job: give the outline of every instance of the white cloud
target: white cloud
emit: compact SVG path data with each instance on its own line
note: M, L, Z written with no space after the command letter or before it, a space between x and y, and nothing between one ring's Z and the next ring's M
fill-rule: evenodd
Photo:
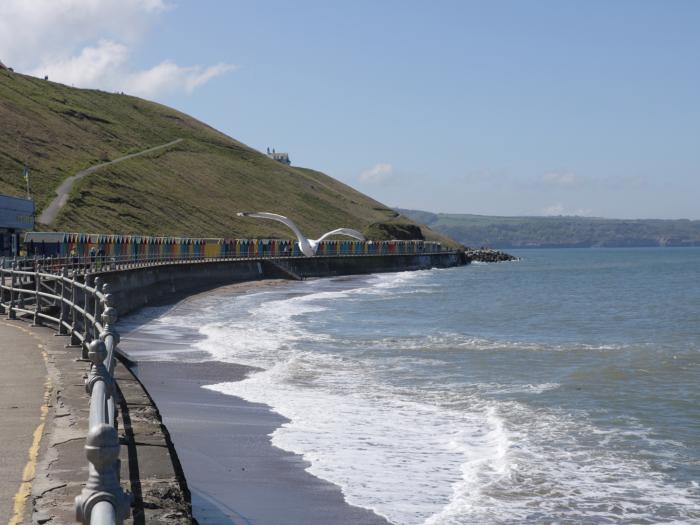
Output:
M170 7L162 0L1 0L0 5L0 46L3 61L13 64L19 69L28 69L50 59L64 59L77 54L80 49L101 39L115 40L133 44L144 34L155 18Z
M382 184L387 182L394 176L393 166L388 163L379 163L362 172L359 176L360 182L370 184Z
M127 92L131 94L152 98L171 93L190 93L213 78L235 69L231 64L181 66L168 59L146 70L134 70L129 61L139 42L157 16L172 6L161 0L1 0L0 5L0 48L3 62L19 71L42 77L46 74L52 80L76 86Z
M86 47L76 56L47 63L29 71L31 75L39 76L48 75L50 79L71 85L93 88L102 87L112 89L119 78L119 72L125 67L129 54L128 48L122 44L107 40L101 40L96 47Z
M568 172L551 172L544 174L541 178L541 182L549 185L562 186L571 186L577 183L578 179L576 175L572 173Z
M170 61L166 61L148 70L131 74L124 82L124 90L132 94L147 97L154 97L160 93L183 91L188 94L192 93L196 88L206 83L213 78L235 69L235 65L219 64L205 68L201 66L182 67Z

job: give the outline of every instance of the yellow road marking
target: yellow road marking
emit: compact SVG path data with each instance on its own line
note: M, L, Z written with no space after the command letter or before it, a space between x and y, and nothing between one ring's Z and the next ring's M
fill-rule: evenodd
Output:
M23 471L22 482L13 500L13 510L14 514L7 525L17 525L22 523L27 501L31 493L31 488L36 472L36 465L41 442L45 426L45 421L48 414L51 396L52 386L51 379L46 380L42 404L40 408L40 422L33 434L33 440L28 452L28 461ZM28 330L20 326L2 322L3 325L17 328L38 340L42 340ZM46 366L48 362L48 356L43 346L39 344L41 351Z

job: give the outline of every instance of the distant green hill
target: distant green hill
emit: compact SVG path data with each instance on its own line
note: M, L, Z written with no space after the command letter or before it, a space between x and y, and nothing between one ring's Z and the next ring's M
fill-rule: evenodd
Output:
M281 164L189 116L162 105L130 96L93 90L78 89L20 74L0 70L0 193L23 196L25 191L22 169L26 163L30 168L32 190L39 212L50 202L57 187L68 177L91 166L179 139L185 139L173 146L102 168L75 183L68 202L51 224L37 227L54 230L223 237L290 237L289 231L278 223L235 217L238 210L273 211L291 216L311 237L337 227L350 227L365 231L374 239L417 234L455 246L454 242L406 218L379 202L320 172Z
M508 217L434 213L415 210L397 209L400 213L429 226L439 232L449 236L467 246L476 247L485 246L497 248L560 247L633 247L656 246L700 246L700 221L643 219L633 220L575 217Z

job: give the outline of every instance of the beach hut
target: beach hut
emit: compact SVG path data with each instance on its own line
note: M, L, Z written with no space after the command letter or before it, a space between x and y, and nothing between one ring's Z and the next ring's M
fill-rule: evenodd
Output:
M204 257L209 258L213 258L220 257L222 253L222 239L213 239L204 239L203 244L203 253Z
M26 232L24 239L25 248L28 255L40 255L63 256L67 245L67 234L63 232Z

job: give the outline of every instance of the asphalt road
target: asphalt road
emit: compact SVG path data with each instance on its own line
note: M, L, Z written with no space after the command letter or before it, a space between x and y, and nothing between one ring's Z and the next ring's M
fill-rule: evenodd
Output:
M26 513L26 504L34 474L34 468L48 408L45 400L50 386L47 382L47 371L41 346L41 339L30 331L25 324L0 320L0 524L15 523Z
M79 172L74 175L67 178L63 181L56 191L56 196L42 212L38 220L39 223L47 225L53 222L61 208L67 203L71 190L75 182L93 173L101 168L155 151L172 146L180 142L185 139L180 138L168 143L157 146L135 153L118 158L111 161L95 165Z

